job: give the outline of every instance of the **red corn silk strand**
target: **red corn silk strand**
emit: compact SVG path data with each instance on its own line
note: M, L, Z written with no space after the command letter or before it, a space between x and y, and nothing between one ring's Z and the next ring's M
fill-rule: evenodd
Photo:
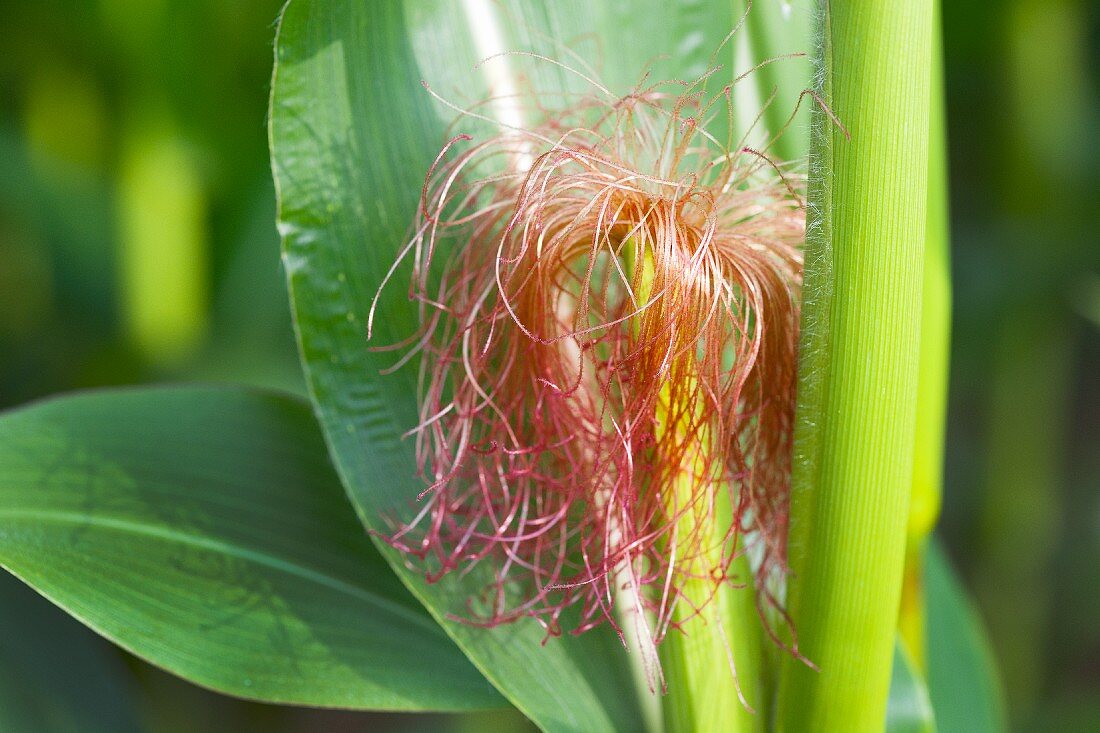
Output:
M560 633L567 608L576 633L614 620L618 569L631 567L659 638L670 625L687 579L704 576L715 584L746 582L729 575L739 536L751 553L758 586L784 568L803 240L802 179L739 140L718 140L706 132L713 117L731 113L729 88L709 99L693 85L678 96L655 84L617 100L595 93L544 115L530 130L511 130L477 143L464 134L448 142L426 177L415 233L398 258L414 260L410 296L418 303L421 329L406 342L404 359L420 359L420 424L414 428L418 467L427 484L414 513L387 537L434 581L452 572L478 572L486 587L457 612L470 623L492 626L526 617L537 618L552 636ZM734 511L730 526L714 528L715 495L728 491ZM535 95L535 109L553 109Z

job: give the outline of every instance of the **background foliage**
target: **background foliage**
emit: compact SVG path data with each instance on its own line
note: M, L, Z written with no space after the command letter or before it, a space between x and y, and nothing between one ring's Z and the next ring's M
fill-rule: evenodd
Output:
M26 0L4 3L5 51L0 56L0 362L0 408L78 387L176 380L225 380L301 391L274 223L274 200L266 149L265 116L276 0ZM1000 658L1014 721L1020 730L1087 731L1100 724L1100 386L1100 254L1091 220L1100 203L1100 42L1100 7L1084 0L1008 0L986 3L946 3L945 28L951 170L955 311L946 497L940 533L977 594ZM94 712L102 730L267 730L438 729L443 719L292 710L225 699L194 688L119 652L4 574L0 579L0 700L21 683L20 704L60 731L75 728L65 706ZM69 664L25 665L30 641L42 661L73 649ZM103 686L92 690L74 684L73 669L84 669ZM496 714L494 728L524 725L507 714ZM478 725L467 719L447 718L448 726Z

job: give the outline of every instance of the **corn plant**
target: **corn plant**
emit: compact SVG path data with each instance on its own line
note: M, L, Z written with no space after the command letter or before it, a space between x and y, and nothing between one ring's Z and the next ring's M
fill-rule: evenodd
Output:
M149 387L60 397L0 416L0 564L71 614L122 647L193 682L233 696L292 705L417 712L516 710L544 731L1002 731L998 691L979 624L931 532L939 507L949 303L944 124L936 10L930 0L724 3L290 0L278 22L269 127L284 265L310 401L234 386Z

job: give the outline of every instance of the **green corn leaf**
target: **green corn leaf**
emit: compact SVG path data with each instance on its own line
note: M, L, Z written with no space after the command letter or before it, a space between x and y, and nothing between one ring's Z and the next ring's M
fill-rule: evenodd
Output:
M407 300L408 269L400 269L377 304L372 345L366 341L366 323L377 288L409 233L426 171L448 136L447 125L456 114L431 98L420 82L461 107L489 98L488 67L522 85L525 79L543 92L595 92L594 86L563 68L527 57L508 56L477 64L497 51L532 51L561 61L600 79L615 95L627 94L650 71L649 81L695 78L716 62L723 67L707 85L712 94L734 79L732 46L720 47L744 9L737 3L672 3L656 0L628 3L502 1L498 2L290 0L281 20L277 45L270 128L284 254L300 346L310 388L338 470L366 525L383 533L393 528L383 518L408 511L426 484L416 476L412 440L399 437L417 424L415 365L381 377L397 357L368 347L398 343L416 331L415 305ZM481 586L453 576L429 586L392 551L382 548L395 569L485 675L520 709L545 730L639 730L639 702L627 654L607 628L549 641L533 620L485 631L449 620ZM752 120L754 112L738 108L737 120ZM725 120L716 131L725 140Z
M991 649L981 621L940 544L933 540L928 544L925 574L927 611L928 686L940 733L1003 733L1007 728L1002 692Z
M915 666L913 660L899 637L895 647L891 680L888 696L885 733L935 733L936 727L934 715L927 687L920 673Z
M197 387L98 392L53 400L0 415L0 564L96 631L141 657L200 685L241 697L283 703L384 710L459 710L503 706L501 699L398 582L357 523L329 463L321 436L307 406L295 399L239 389Z

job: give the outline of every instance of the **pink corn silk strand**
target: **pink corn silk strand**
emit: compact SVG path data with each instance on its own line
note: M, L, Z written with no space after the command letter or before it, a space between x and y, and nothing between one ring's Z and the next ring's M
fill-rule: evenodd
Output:
M428 483L415 514L387 538L434 582L451 572L481 571L486 587L468 603L462 619L485 627L534 616L551 635L561 634L565 610L580 609L572 624L575 634L608 621L619 631L613 613L618 568L631 567L659 637L671 625L687 579L701 577L714 584L749 582L730 575L739 537L752 549L757 585L784 569L804 225L801 178L785 172L762 151L707 135L701 122L731 111L730 87L711 98L688 84L680 97L649 86L616 101L588 95L552 114L535 94L530 101L543 122L529 130L512 130L454 153L472 138L462 134L449 141L426 177L413 238L399 256L414 259L410 297L419 303L420 331L402 345L420 363L420 425L415 428L418 469ZM734 520L715 530L714 497L728 491ZM534 162L519 170L522 155ZM765 591L763 603L779 606Z

